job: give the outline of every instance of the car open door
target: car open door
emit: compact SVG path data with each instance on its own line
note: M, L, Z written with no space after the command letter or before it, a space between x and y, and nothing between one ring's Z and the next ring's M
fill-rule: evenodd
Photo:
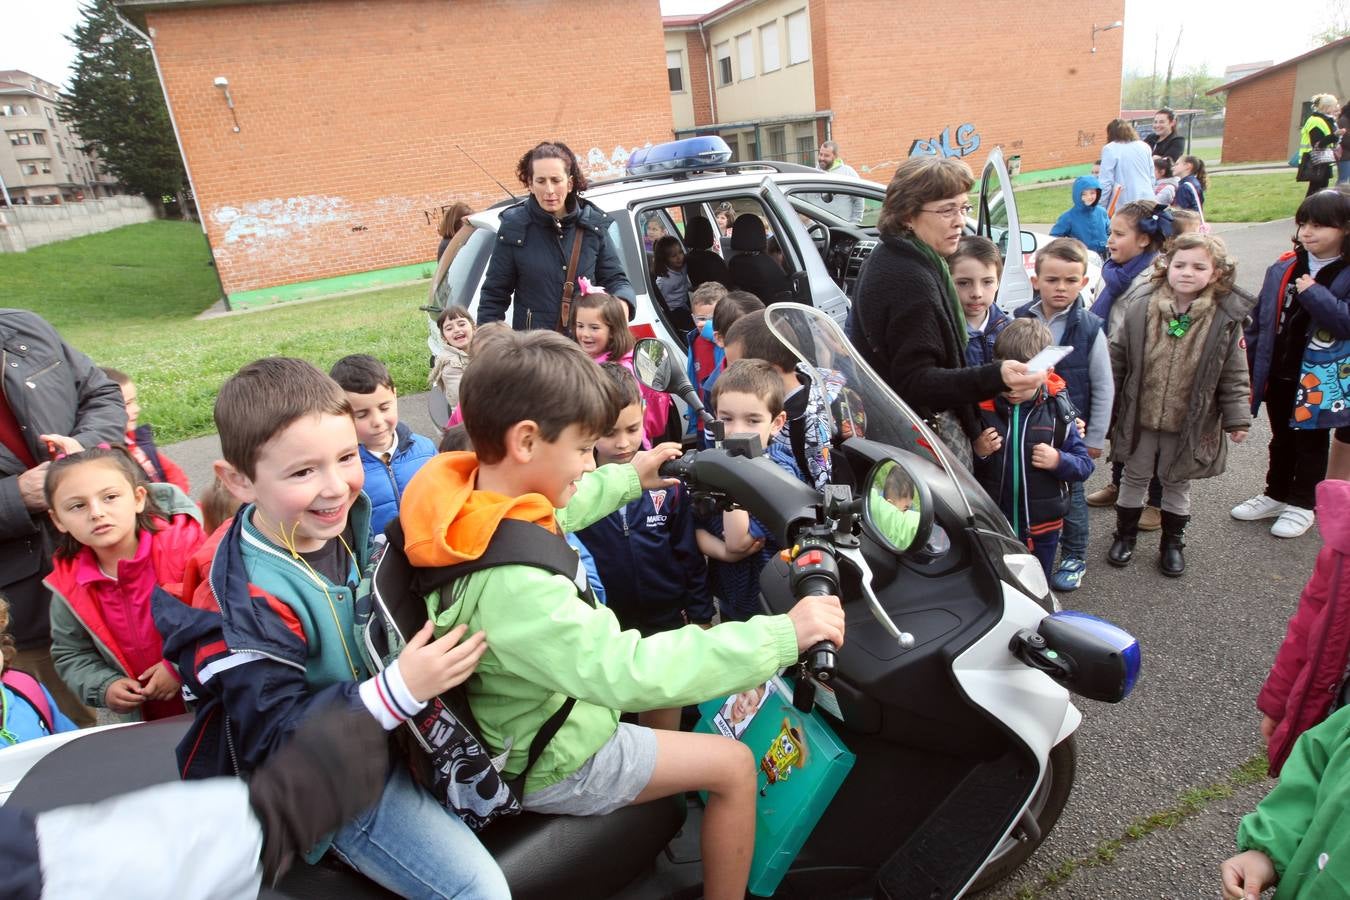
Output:
M990 239L997 245L1005 261L998 296L998 305L1006 311L1012 311L1032 299L1033 291L1027 271L1028 256L1035 253L1035 237L1022 234L1010 178L1006 169L1001 148L995 147L987 158L980 184L977 233Z
M776 220L772 229L792 267L792 281L796 298L824 311L843 326L846 321L850 304L848 299L829 274L812 238L784 193L770 178L765 177L760 186L760 197L765 208L771 210Z

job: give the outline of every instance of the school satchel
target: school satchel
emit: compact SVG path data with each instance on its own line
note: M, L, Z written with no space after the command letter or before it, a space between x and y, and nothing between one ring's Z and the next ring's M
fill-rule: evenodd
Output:
M406 557L401 523L395 518L386 529L384 545L377 550L369 608L362 610L357 621L365 620L363 650L372 671L382 671L401 652L407 640L428 621L425 597L475 572L502 565L528 565L569 578L587 604L596 605L578 556L563 537L532 523L506 519L499 524L485 552L478 559L444 567L428 568L414 567ZM481 731L471 711L463 684L429 701L420 713L407 721L405 748L414 776L446 807L477 832L499 818L519 814L525 777L569 715L576 701L569 697L541 727L529 747L526 766L518 776L509 780L501 773L508 753L493 759L481 738Z

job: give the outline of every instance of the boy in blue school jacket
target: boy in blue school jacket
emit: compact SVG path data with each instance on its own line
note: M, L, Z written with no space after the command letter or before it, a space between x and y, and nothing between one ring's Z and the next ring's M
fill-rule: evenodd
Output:
M338 707L368 714L388 732L421 711L427 700L468 679L486 648L481 633L465 640L462 627L433 641L430 623L410 639L396 661L377 675L367 670L360 652L355 607L370 560L370 504L361 489L364 480L351 408L342 389L328 376L301 360L273 356L247 365L222 385L213 410L224 458L215 462L216 475L243 505L230 524L217 530L192 558L184 577L183 601L156 590L152 610L166 653L196 700L194 720L176 751L181 778L248 777L262 766L314 715ZM436 801L391 754L377 805L309 848L304 857L312 863L330 849L347 865L401 896L509 897L501 870L462 820Z
M437 451L429 438L413 433L406 425L399 422L397 394L387 368L376 358L363 354L353 354L340 359L329 374L343 389L353 410L362 463L366 476L364 489L371 502L371 536L382 534L389 522L396 518L403 490L415 474Z
M645 637L661 631L675 630L691 623L710 626L715 610L707 578L706 562L698 548L690 499L682 486L645 491L637 498L579 533L592 555L610 607L624 629L636 629ZM643 436L643 409L636 379L624 366L606 363L601 367L613 381L623 399L623 407L613 427L595 443L596 465L627 464L640 449ZM639 723L647 727L678 730L681 710L677 707L640 712Z

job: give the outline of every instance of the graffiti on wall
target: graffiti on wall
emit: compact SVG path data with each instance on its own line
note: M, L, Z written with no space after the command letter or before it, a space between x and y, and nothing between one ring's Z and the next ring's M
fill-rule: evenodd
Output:
M617 145L608 155L598 146L592 146L580 160L581 165L589 179L621 177L627 173L626 169L629 158L639 147L628 149ZM643 146L651 147L650 142Z
M960 158L970 155L978 150L981 144L981 139L973 123L964 123L956 128L954 142L951 127L944 128L940 135L934 138L914 140L910 147L909 156L938 156L950 158Z
M224 246L239 244L246 246L299 237L316 226L346 220L350 212L350 205L346 198L318 195L288 198L272 198L245 203L240 206L220 206L211 211L210 217L215 224L222 229L221 242Z

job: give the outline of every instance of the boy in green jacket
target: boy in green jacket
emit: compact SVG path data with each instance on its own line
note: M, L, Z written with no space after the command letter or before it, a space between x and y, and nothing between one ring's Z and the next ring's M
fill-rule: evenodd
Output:
M611 610L586 604L573 581L532 566L505 565L474 572L426 598L438 635L463 623L488 635L488 648L467 686L470 706L492 754L508 753L504 771L509 778L523 772L532 738L569 696L577 703L526 777L523 804L529 811L591 816L695 789L710 794L702 831L705 897L743 898L754 844L756 771L753 756L745 745L720 736L655 730L619 723L619 713L687 705L751 688L797 660L799 653L820 640L843 642L844 616L837 597L814 597L801 600L788 615L763 616L706 630L694 625L642 639L637 631L622 631ZM610 380L576 345L551 332L512 332L468 365L460 388L464 422L476 453L441 453L422 468L405 490L400 511L407 557L416 566L437 568L481 557L502 519L529 521L555 533L583 529L638 497L641 491L674 484L658 475L659 465L680 455L678 444L665 444L636 456L631 464L594 467L593 445L618 416L622 401Z
M1237 836L1237 846L1245 851L1225 861L1221 868L1224 896L1230 900L1257 900L1266 887L1278 883L1275 900L1311 900L1350 897L1350 707L1344 707L1299 738L1282 769L1279 783L1240 824Z

